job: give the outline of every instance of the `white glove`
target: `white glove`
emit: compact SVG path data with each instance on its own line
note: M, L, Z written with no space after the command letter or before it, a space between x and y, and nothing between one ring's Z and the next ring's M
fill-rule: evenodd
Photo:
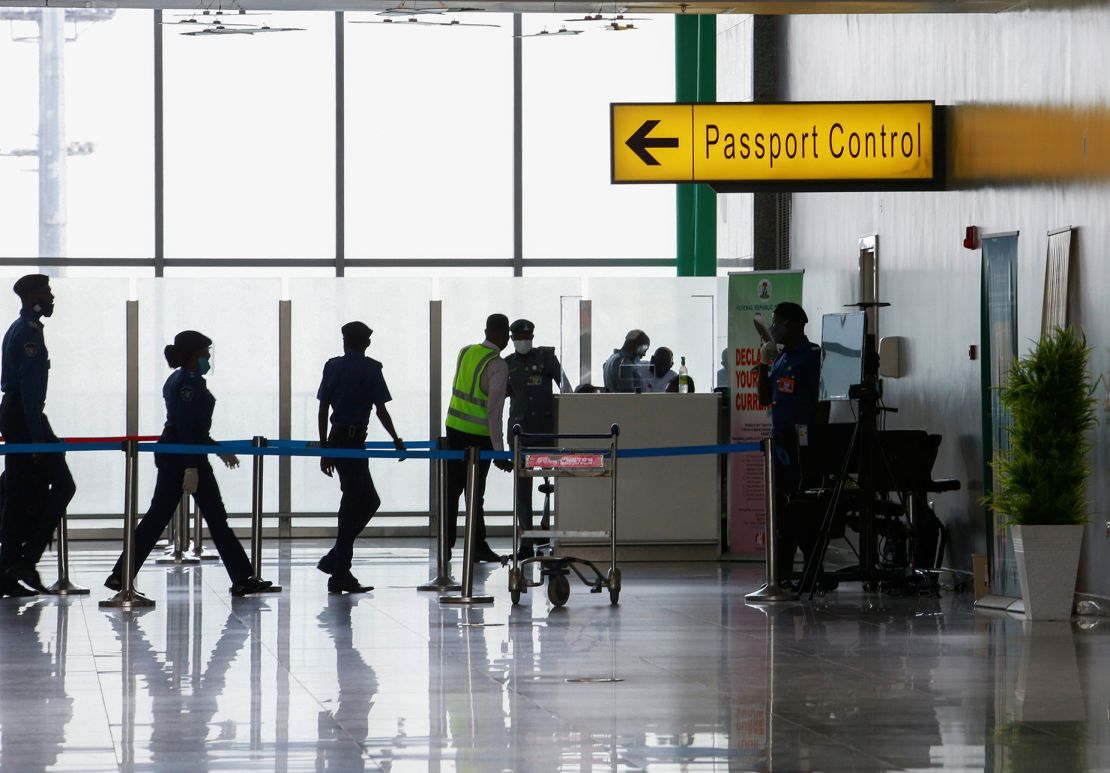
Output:
M198 488L199 479L198 470L195 468L187 468L185 471L182 486L182 491L184 494L191 495L195 494Z
M775 361L779 354L779 347L774 341L767 341L762 344L760 352L760 364L770 367Z
M239 459L233 454L217 454L218 458L224 463L227 468L232 469L239 467Z

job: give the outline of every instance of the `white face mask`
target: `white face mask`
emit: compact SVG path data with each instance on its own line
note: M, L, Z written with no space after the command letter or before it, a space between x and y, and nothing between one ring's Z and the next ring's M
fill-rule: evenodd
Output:
M525 355L532 351L533 345L531 340L514 340L513 343L515 350L518 354Z

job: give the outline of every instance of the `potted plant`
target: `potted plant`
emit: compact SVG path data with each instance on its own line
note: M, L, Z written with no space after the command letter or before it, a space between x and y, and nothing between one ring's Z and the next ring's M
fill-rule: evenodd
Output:
M1012 423L1008 430L1010 447L994 462L1000 489L986 498L989 505L1006 516L1012 539L1026 617L1031 620L1070 619L1084 527L1088 517L1086 484L1090 471L1088 459L1092 445L1088 435L1095 422L1094 386L1086 373L1090 350L1083 335L1070 328L1059 328L1039 341L1028 355L1015 364L1000 392L1001 404L1009 411Z

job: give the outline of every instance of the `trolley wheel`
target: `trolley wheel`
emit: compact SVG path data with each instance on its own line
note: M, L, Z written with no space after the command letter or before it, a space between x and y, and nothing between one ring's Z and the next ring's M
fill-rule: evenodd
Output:
M519 603L523 581L522 570L518 568L516 569L510 569L509 574L508 585L512 602L515 605Z
M548 586L548 597L552 604L556 607L564 606L569 598L570 592L570 584L566 575L558 574L549 577Z

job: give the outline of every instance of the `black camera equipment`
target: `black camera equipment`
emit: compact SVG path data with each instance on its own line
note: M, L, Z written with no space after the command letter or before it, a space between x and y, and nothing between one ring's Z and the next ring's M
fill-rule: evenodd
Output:
M845 490L853 480L856 485L853 510L858 514L859 536L859 564L857 572L837 573L837 579L857 579L863 581L865 589L871 589L883 580L902 580L905 575L905 569L885 570L880 566L876 517L878 489L876 485L881 473L885 471L887 479L893 478L888 461L884 458L879 429L879 413L897 411L882 406L882 382L879 376L879 358L874 334L867 332L865 338L861 383L852 386L848 397L857 402L857 416L846 451L822 520L818 539L805 564L800 590L812 596L815 591L836 519L842 512L841 505ZM872 329L872 317L879 308L891 305L881 302L849 304L863 310L867 316L867 331Z

